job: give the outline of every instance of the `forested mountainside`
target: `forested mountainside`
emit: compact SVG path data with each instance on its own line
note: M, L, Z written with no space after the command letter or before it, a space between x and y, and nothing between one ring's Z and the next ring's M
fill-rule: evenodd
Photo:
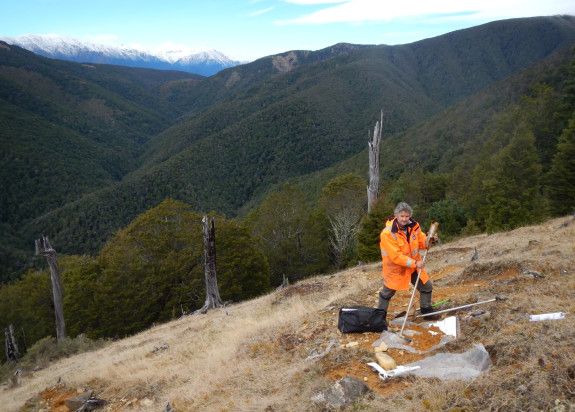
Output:
M202 217L215 218L218 286L222 301L240 302L267 293L279 285L380 259L379 232L398 201L408 201L425 231L432 219L439 222L443 242L462 235L491 234L574 213L575 198L575 17L515 20L495 23L484 27L458 32L436 39L399 47L339 45L317 52L292 52L254 62L254 71L266 67L259 82L247 66L226 71L213 78L191 77L187 74L68 63L41 58L3 44L0 48L2 175L0 326L15 325L15 339L26 348L54 333L54 304L51 291L51 274L42 256L33 257L33 241L46 234L57 252L63 292L62 305L68 336L86 339L123 337L202 308L205 294ZM384 112L380 160L380 197L366 212L367 142ZM249 72L252 78L244 81L234 70ZM194 101L199 89L212 97ZM435 55L423 46L437 43ZM527 47L524 37L535 32Z
M434 140L433 147L423 137L428 128L421 123L433 117L434 124L442 124L442 114L464 109L467 120L458 116L459 126L488 123L495 107L502 108L517 102L518 96L533 85L524 77L509 77L543 61L558 69L572 57L567 50L575 43L575 17L559 16L495 22L406 45L396 46L364 46L340 44L320 51L291 51L226 70L207 78L181 73L98 65L77 64L42 58L0 42L0 60L2 172L2 279L12 278L29 264L34 238L47 233L62 254L97 253L107 239L138 216L169 197L187 203L197 212L214 211L232 216L282 183L318 173L353 159L365 150L369 131L378 119L380 110L385 112L384 133L386 144L381 156L395 150L405 150L405 141L415 146L404 154L386 161L382 170L393 168L392 179L423 160L426 171L452 172L458 157L476 136L459 132L451 123L436 127L439 132L449 130L449 137ZM466 103L466 110L459 103L503 80L482 99L484 106ZM554 153L554 143L546 161Z

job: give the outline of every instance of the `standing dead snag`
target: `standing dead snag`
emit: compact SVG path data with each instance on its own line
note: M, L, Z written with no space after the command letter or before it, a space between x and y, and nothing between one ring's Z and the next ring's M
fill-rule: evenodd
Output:
M19 361L20 355L17 344L14 334L14 329L11 323L8 328L5 329L5 340L6 354L6 358L9 363L16 363Z
M383 111L382 109L380 122L376 122L374 130L373 140L368 142L369 148L369 184L367 189L368 203L368 213L370 212L379 196L379 158L381 135L383 119Z
M200 309L194 312L205 314L211 309L224 306L219 294L219 290L217 285L216 266L215 230L214 217L212 217L209 225L207 215L202 218L204 241L205 269L206 295L206 300L204 306Z
M36 255L44 256L47 260L50 268L52 288L53 292L57 337L57 340L60 341L66 338L66 332L63 311L62 288L60 275L56 252L52 247L47 237L43 235L42 239L38 239L35 241L36 251Z

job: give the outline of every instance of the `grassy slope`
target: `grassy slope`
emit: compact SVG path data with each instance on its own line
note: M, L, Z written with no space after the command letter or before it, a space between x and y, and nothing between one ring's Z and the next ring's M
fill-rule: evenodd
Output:
M380 336L374 333L342 335L337 329L337 309L354 304L375 305L380 284L380 263L374 263L307 280L266 296L197 316L188 316L113 343L102 349L58 361L34 372L22 365L20 383L15 386L6 383L0 392L0 402L7 412L19 410L29 398L28 407L47 406L76 393L77 388L91 388L95 396L109 401L108 410L118 410L130 404L143 411L161 410L167 400L180 411L252 411L325 410L310 400L313 395L333 385L334 381L348 374L367 380L372 391L358 402L358 408L367 411L434 411L457 407L469 411L492 410L550 410L557 404L575 406L575 356L573 346L575 281L573 244L568 240L575 238L575 220L571 216L553 220L539 226L519 228L511 232L465 238L432 249L426 261L435 286L434 300L450 299L443 309L503 296L506 300L451 313L458 316L461 330L460 337L435 352L462 353L480 341L489 352L493 365L486 374L470 382L445 382L435 379L404 377L381 382L365 363L375 360L371 344ZM334 339L341 345L357 340L359 346L347 349L337 346L320 359L306 360L307 355L325 350L329 342ZM529 314L568 312L566 319L546 322L529 322ZM405 309L410 293L400 291L392 301L390 314ZM409 362L404 353L392 348L388 353L401 365ZM476 247L480 259L472 263L469 258ZM467 316L478 309L486 311L482 316ZM533 277L527 270L540 272L545 278Z

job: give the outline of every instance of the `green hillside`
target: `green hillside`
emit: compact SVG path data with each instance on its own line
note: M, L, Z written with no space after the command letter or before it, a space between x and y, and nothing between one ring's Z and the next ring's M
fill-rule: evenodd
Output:
M398 179L402 173L416 167L425 171L439 174L453 171L459 165L471 170L478 164L479 150L489 136L490 128L498 124L498 114L521 101L522 96L531 94L533 86L537 84L545 84L556 89L557 105L563 105L560 95L565 92L563 83L568 79L567 68L575 56L574 48L566 48L504 80L500 81L469 97L449 107L438 114L402 132L383 138L381 145L381 158L380 173L383 184ZM368 175L368 152L366 143L364 150L330 167L306 176L301 176L291 181L295 184L304 187L313 199L317 199L323 186L336 176L348 173ZM546 120L555 125L555 139L567 125L568 112L562 118L559 112ZM546 157L545 163L549 166L550 155Z
M187 203L198 213L212 211L232 216L248 212L275 186L305 178L307 187L322 187L308 177L350 167L361 172L367 137L382 109L385 113L382 176L390 181L420 164L425 172L450 172L463 162L459 157L476 152L475 139L489 139L480 133L494 114L513 104L538 81L561 84L564 74L557 72L572 59L569 49L575 42L575 17L549 17L496 22L402 46L362 46L341 44L319 51L291 51L226 70L206 79L184 73L70 63L41 58L14 47L0 44L0 142L2 146L2 266L11 273L24 266L32 251L31 241L46 233L63 254L95 253L116 231L168 197Z
M2 225L2 267L19 248L29 248L30 240L18 234L22 225L82 196L121 180L126 174L139 166L144 143L153 135L170 126L182 112L179 106L169 103L170 92L160 96L157 89L170 82L200 78L186 73L168 72L101 65L84 65L44 58L19 48L0 43L0 144L2 148L0 160L0 214Z

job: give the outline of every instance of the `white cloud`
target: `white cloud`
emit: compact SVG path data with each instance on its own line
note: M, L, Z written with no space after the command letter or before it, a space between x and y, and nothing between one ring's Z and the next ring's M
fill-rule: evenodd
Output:
M294 4L309 5L326 4L330 4L346 2L351 1L349 0L284 0L285 2Z
M249 16L256 16L264 14L274 9L274 7L273 6L265 9L259 10L249 14L251 15Z
M417 0L402 2L394 2L387 0L348 0L340 1L318 0L285 0L291 3L304 5L337 4L294 19L275 22L279 24L320 24L350 22L388 21L397 18L424 16L448 16L468 19L501 19L517 17L540 16L569 13L575 12L575 5L572 0L553 0L543 2L539 0L473 0L469 1L441 0L432 2L428 0Z

